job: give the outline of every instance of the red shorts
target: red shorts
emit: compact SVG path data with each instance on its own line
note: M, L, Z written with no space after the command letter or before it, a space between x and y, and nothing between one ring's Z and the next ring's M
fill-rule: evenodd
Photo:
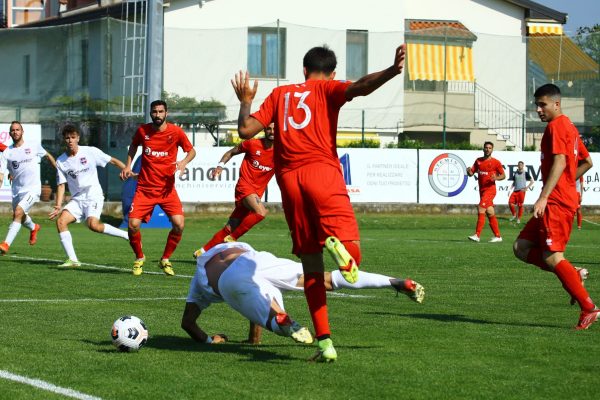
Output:
M175 189L165 194L150 194L137 190L134 196L129 213L129 218L139 219L145 222L149 221L155 206L159 205L166 214L170 217L176 215L184 215L182 204Z
M511 194L511 195L509 199L509 204L515 204L520 207L522 207L524 203L525 195L525 191L516 191Z
M559 206L553 205L547 205L544 214L542 218L531 217L517 238L531 241L544 250L555 252L564 252L569 241L573 223L574 212Z
M480 192L480 198L479 207L487 209L489 207L493 207L494 205L493 201L496 195L496 191L494 190L488 190L484 192Z
M292 251L295 255L321 253L323 248L325 239L330 236L335 236L341 241L359 241L359 230L343 177L340 169L331 166L314 163L285 173L277 178L282 194L282 202L286 218L291 234L293 245Z

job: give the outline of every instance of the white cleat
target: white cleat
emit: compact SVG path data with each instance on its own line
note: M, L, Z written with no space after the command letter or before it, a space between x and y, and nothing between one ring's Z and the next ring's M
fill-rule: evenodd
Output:
M480 237L475 234L476 235L469 236L468 239L475 242L480 242Z
M490 242L488 243L499 243L503 241L501 237L494 237L488 241Z

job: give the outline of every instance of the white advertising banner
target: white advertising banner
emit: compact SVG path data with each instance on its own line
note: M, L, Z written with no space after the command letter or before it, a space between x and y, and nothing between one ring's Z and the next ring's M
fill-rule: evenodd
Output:
M352 202L398 202L415 203L417 199L417 150L387 149L338 149L338 154L350 197ZM221 157L230 148L204 148L196 147L197 157L187 166L188 172L176 180L176 186L180 197L183 202L228 202L234 200L234 191L239 175L239 169L243 158L242 154L234 157L227 163L220 177L214 181L209 179L208 175L211 169L215 168ZM281 194L274 178L268 185L267 200L270 202L281 202Z
M479 195L476 175L470 178L466 175L466 167L472 166L476 158L483 155L483 151L425 150L419 150L419 202L426 204L477 204L479 200ZM524 161L526 169L534 180L534 185L525 196L525 204L532 205L538 198L542 188L542 180L540 168L540 152L526 152L494 151L492 156L500 161L505 169L506 180L496 182L497 192L494 204L508 204L508 194L514 172L517 168L518 161ZM584 175L584 192L582 199L582 205L600 205L600 154L592 152L591 156L595 166Z
M31 143L41 143L41 125L37 124L23 124L24 138L25 141ZM0 190L0 202L12 202L12 197L10 184L7 171L0 171L0 173L4 174L4 178ZM12 140L9 134L10 127L10 123L0 123L0 142L8 146L12 144Z

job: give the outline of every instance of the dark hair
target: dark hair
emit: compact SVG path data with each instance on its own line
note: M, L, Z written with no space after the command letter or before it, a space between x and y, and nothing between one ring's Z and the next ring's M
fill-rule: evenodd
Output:
M160 105L164 106L166 112L167 111L168 111L167 103L163 100L159 100L152 101L150 105L150 109L154 108L155 107Z
M17 124L19 124L21 128L21 130L23 130L22 123L21 125L20 121L15 120L13 121L12 121L10 125Z
M484 147L489 144L490 145L493 147L494 147L494 145L491 141L487 141L485 142L484 143Z
M303 65L306 69L307 74L314 72L320 72L328 74L334 71L337 65L337 60L334 52L325 45L324 46L311 48L305 55L303 59Z
M536 98L538 98L546 96L552 98L560 98L561 94L559 87L553 84L546 84L541 86L535 91L534 96Z
M62 134L63 138L69 134L74 133L75 133L80 136L80 134L79 129L75 126L70 124L65 126L62 129Z

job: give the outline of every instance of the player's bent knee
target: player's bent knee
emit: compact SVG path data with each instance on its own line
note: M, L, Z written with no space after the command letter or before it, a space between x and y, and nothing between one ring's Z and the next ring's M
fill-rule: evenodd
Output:
M529 246L526 246L525 242L522 241L518 239L513 243L513 252L515 256L516 257L521 260L525 262L527 262L527 257L529 250Z
M360 266L361 262L362 256L360 248L360 242L348 241L343 241L342 243L348 252L354 259L357 265Z

